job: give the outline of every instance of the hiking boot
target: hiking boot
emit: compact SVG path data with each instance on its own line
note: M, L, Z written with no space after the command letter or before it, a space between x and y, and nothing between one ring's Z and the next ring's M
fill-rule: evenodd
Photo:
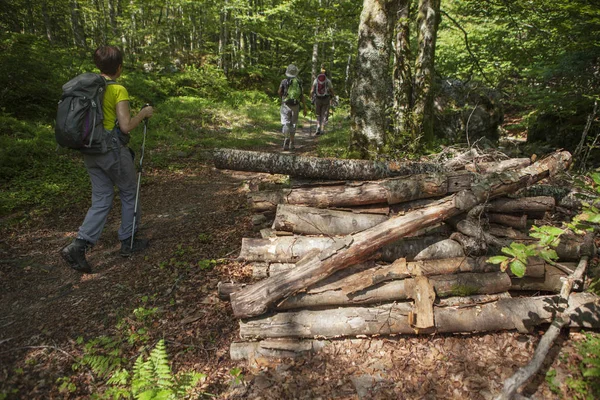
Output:
M131 237L121 241L121 245L120 254L123 257L127 257L131 256L134 252L138 252L146 249L149 245L149 240L143 239L134 238L133 247L131 241Z
M91 243L88 242L82 239L75 239L72 243L62 249L60 253L63 259L68 263L70 267L79 272L86 273L90 273L92 272L91 268L86 259L86 252L89 247L91 247Z
M285 150L286 150L286 148L288 145L289 140L288 138L284 138L282 149Z

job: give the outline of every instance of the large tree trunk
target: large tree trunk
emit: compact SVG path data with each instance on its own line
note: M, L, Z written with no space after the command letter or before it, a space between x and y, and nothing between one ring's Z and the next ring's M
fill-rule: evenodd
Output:
M356 62L356 72L350 99L352 124L352 148L360 153L362 158L369 158L378 153L384 143L388 125L387 106L390 102L391 77L389 73L389 65L391 53L391 42L395 17L396 0L363 0L363 8L360 19L358 37L358 54Z
M394 204L420 199L443 196L449 193L454 193L469 187L473 176L461 174L457 175L429 174L400 178L393 178L380 181L368 182L350 182L343 185L336 185L285 189L274 191L261 191L249 194L249 200L256 211L263 211L274 210L278 204L292 204L323 208L338 207L348 207L383 203Z
M219 149L214 151L214 161L216 168L289 175L295 177L315 179L344 180L374 180L392 177L420 174L430 174L444 171L442 166L433 163L403 162L388 163L376 161L335 159L301 156L292 154L274 153L228 149Z
M308 310L278 313L270 316L240 321L240 336L244 339L279 338L291 337L306 338L334 338L344 336L402 334L415 334L415 330L408 324L408 316L412 309L412 301L375 307L347 307L315 311ZM479 332L507 330L517 330L525 332L534 327L551 321L563 304L559 303L559 296L501 299L496 302L479 305L475 307L453 308L434 307L434 318L436 331L440 333ZM580 311L570 316L570 325L574 327L600 328L598 296L587 293L578 293L569 297L569 307Z
M334 245L320 252L316 251L309 253L298 262L301 267L250 286L232 295L232 307L235 315L240 318L256 316L266 312L270 305L317 282L346 267L365 261L379 249L417 230L434 225L468 210L483 202L512 192L565 169L570 164L571 158L569 152L559 152L522 170L490 177L481 181L471 189L450 196L436 204L417 211L393 218L380 224L375 227L345 238Z

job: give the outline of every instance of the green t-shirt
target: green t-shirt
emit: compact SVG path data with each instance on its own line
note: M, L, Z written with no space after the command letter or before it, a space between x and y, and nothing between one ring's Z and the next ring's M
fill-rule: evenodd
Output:
M111 130L114 128L117 117L116 110L116 106L119 102L124 101L129 101L129 96L126 88L118 84L108 84L106 90L103 102L103 108L104 118L103 125L105 129Z

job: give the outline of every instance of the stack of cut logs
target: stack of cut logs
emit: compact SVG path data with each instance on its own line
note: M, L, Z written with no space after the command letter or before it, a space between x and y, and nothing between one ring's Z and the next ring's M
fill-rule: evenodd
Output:
M494 162L478 162L467 152L444 163L383 163L353 160L333 160L282 154L221 150L214 155L217 168L285 174L311 180L285 189L252 192L248 195L251 207L272 222L271 228L261 230L262 238L243 238L239 259L252 264L255 278L262 279L253 284L220 283L219 297L230 300L235 316L240 318L240 342L231 344L231 356L236 360L260 355L282 357L316 349L325 342L316 339L397 334L510 330L528 331L534 326L550 322L556 314L563 280L575 271L580 259L596 252L592 236L563 235L557 250L559 261L552 265L541 259L530 258L524 277L517 277L486 260L514 241L529 244L533 240L527 233L532 225L551 224L568 217L576 206L567 188L534 183L553 177L568 167L572 156L566 152L558 152L534 163L527 159L510 159ZM596 311L596 298L586 292L569 296L569 306ZM598 320L572 316L570 326L598 326Z

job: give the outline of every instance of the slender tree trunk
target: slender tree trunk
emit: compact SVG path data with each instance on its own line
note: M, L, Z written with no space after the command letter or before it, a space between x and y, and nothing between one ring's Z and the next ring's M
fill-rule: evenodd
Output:
M314 40L312 53L311 66L311 79L309 83L311 86L318 73L318 67L319 45L319 33L321 22L321 17L317 15L315 24L314 35ZM318 2L318 7L317 12L322 6L322 1L320 0Z
M394 65L394 78L393 82L394 92L394 111L395 119L394 124L395 138L397 143L401 140L403 135L411 133L411 128L407 124L411 121L410 114L412 107L412 69L411 67L412 59L410 47L410 36L411 10L412 0L400 0L398 19L396 25L396 35Z
M86 45L84 28L82 23L81 16L81 12L80 7L77 1L72 0L70 3L71 11L71 21L73 36L74 44L79 47L84 48Z
M437 36L437 30L440 20L440 0L420 0L417 22L418 28L418 53L415 66L414 101L414 109L413 111L414 123L411 127L415 130L412 136L415 139L422 137L427 141L433 139L433 103L432 88L434 72L435 48Z
M47 1L43 1L41 5L43 19L47 38L50 43L54 43L54 38L53 33L52 24L48 11L48 6Z
M395 14L396 0L364 0L360 21L358 36L358 53L356 65L356 74L350 99L352 124L352 149L359 152L362 158L372 157L380 152L384 144L387 130L389 117L388 113L391 97L391 77L389 73L389 65L391 53L391 43Z

